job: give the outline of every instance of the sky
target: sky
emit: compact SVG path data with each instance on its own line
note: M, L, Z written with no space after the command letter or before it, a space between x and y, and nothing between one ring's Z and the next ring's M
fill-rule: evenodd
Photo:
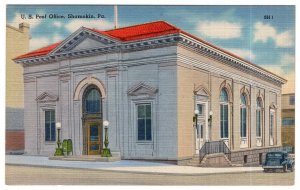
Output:
M152 6L124 6L118 6L118 20L119 27L121 27L159 20L164 20L186 31L256 64L288 80L287 84L283 85L283 93L291 93L295 92L295 6ZM65 39L73 32L82 26L103 30L112 29L114 26L114 15L113 6L83 5L20 5L8 5L7 8L6 18L7 24L17 27L20 22L28 22L31 27L30 51ZM67 18L68 14L79 15L91 14L96 16L101 15L100 18L90 19ZM66 18L49 18L50 14L62 15ZM37 13L39 15L47 15L46 19L36 18ZM22 19L20 15L25 15L27 19ZM34 18L28 19L30 13ZM266 19L266 15L271 19Z

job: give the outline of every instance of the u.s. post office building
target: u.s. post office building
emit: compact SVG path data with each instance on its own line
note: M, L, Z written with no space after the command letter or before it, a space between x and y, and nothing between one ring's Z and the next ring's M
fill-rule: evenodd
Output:
M265 152L281 148L281 88L286 80L257 65L186 32L164 21L157 21L105 31L82 27L62 41L17 57L13 61L24 66L24 108L25 154L32 155L53 155L56 147L57 135L55 123L61 122L61 139L72 139L74 156L100 154L103 147L104 136L103 121L109 120L108 132L109 146L112 152L120 152L122 159L172 160L181 163L187 163L201 154L222 153L226 155L230 152L230 162L244 165L261 163ZM219 147L217 152L212 152L215 146L223 147L223 152Z

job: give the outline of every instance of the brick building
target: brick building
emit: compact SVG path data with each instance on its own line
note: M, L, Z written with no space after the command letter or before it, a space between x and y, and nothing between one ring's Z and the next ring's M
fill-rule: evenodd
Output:
M293 150L295 146L295 93L290 93L288 94L283 94L282 97L282 145L285 146L291 147Z
M24 94L23 71L23 67L14 63L12 59L21 54L27 53L29 49L29 41L30 37L29 30L29 24L25 23L21 23L18 28L8 25L6 25L6 64L6 153L22 153L24 150L24 129L23 125L24 105Z

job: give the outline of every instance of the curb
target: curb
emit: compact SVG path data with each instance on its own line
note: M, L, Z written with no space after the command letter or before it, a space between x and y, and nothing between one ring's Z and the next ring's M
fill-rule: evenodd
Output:
M133 171L117 170L105 169L99 168L101 169L87 168L76 168L72 167L56 166L35 165L33 164L19 164L5 163L5 165L11 166L15 166L34 167L50 168L65 169L76 169L83 170L102 171L107 171L117 173L123 173L142 174L163 175L180 176L205 176L210 175L227 174L231 174L250 173L259 173L263 171L256 171L258 170L252 171L237 171L227 172L209 173L174 173L160 172L156 172L138 171Z

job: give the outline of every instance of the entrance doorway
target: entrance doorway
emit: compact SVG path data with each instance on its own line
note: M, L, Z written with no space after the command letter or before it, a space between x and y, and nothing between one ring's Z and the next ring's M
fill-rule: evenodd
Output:
M196 133L195 135L196 139L195 143L196 143L195 145L196 149L195 147L196 154L199 154L199 150L201 149L205 142L204 139L205 133L207 137L208 127L207 123L208 121L208 102L197 102L196 107L197 110L198 108L199 114L197 118L197 123L195 133Z
M204 129L203 123L201 123L197 125L196 128L196 152L198 155L199 151L203 145L204 144L203 137L203 127Z
M99 122L86 122L87 136L87 154L90 155L97 155L101 153L102 147L102 127Z
M91 85L86 88L86 89L83 95L83 119L83 154L90 155L100 155L103 148L103 138L102 115L102 100L100 91L95 85Z

